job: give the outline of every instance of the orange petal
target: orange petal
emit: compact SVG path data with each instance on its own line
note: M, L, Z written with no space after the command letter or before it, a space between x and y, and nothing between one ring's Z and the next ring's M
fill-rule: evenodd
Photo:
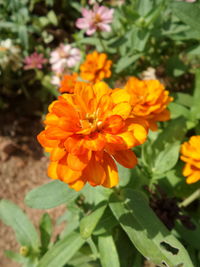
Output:
M76 155L69 153L67 159L67 163L69 167L73 170L78 171L82 171L87 165L91 157L91 151L88 151L87 153L80 155Z
M80 191L83 187L85 185L85 181L81 179L79 179L73 183L69 183L69 187L75 190L76 191Z
M111 156L107 153L105 151L104 156L103 167L106 174L106 178L102 185L106 187L110 188L117 185L119 182L118 172L117 167L114 161Z
M97 102L97 104L103 95L108 95L111 91L111 90L108 85L104 82L99 82L97 83L93 86L93 88L94 92L96 97L95 97Z
M45 130L41 132L37 137L38 142L44 147L52 148L53 147L57 147L60 142L59 140L51 140L47 138L45 132L46 134L46 130Z
M67 117L68 119L75 120L73 119L77 120L78 119L78 115L73 106L69 104L64 100L56 102L52 108L52 112L59 117Z
M44 121L45 124L50 125L54 125L54 126L58 125L58 119L59 119L57 115L56 117L56 115L52 113L48 113L46 116L45 120Z
M114 107L113 112L113 114L119 115L124 119L126 119L129 115L131 111L131 107L130 104L126 103L121 103L119 104L118 104Z
M137 163L137 158L135 154L132 150L121 150L123 151L118 151L114 154L113 155L113 156L118 163L122 165L126 168L133 168Z
M64 117L63 117L59 118L59 119L57 123L57 126L61 128L61 129L66 131L67 132L75 132L79 130L80 128L80 126L79 121L74 120L74 121L68 119Z
M127 92L127 91L123 89L117 89L119 88L115 89L114 89L112 94L111 96L113 100L114 103L117 104L124 102L129 102L130 100L130 96Z
M62 148L58 146L58 147L53 148L51 152L50 160L53 161L58 161L64 157L67 152L66 152L65 148Z
M158 126L156 122L157 121L152 120L148 120L149 125L149 129L150 127L151 131L155 131L154 132L158 130Z
M48 171L47 172L49 177L53 179L58 179L57 169L58 165L58 162L50 162L49 166L48 167Z
M93 154L91 159L89 163L85 169L83 171L83 177L85 177L89 183L93 186L101 185L104 182L106 175L104 170L100 163L97 161L96 160L94 154Z
M127 119L126 122L126 126L128 131L132 131L135 138L137 140L136 145L143 144L146 140L148 132L147 122L145 120L139 119Z
M59 161L57 169L58 177L58 178L66 183L72 183L76 181L82 174L82 172L80 171L75 171L70 168L69 167L67 164L67 160L65 156L63 159Z
M166 121L170 119L170 111L166 109L164 110L160 113L155 116L155 120L158 121Z
M194 183L200 180L200 171L194 171L191 175L187 177L186 181L189 185L190 184Z
M77 155L85 154L86 153L88 149L83 146L84 142L84 139L82 137L75 135L74 135L70 137L64 142L64 145L67 151L72 154Z
M85 136L84 141L84 147L90 150L95 151L99 151L103 149L105 145L105 138L101 133L95 132L97 133L94 133L89 136Z
M67 132L55 126L51 126L45 130L46 136L47 138L55 140L56 139L65 139L73 134L74 133L68 132Z
M103 127L103 131L107 133L113 134L117 134L123 127L124 126L124 122L121 116L117 115L113 115L113 116L108 117L105 122Z
M106 113L106 116L108 116L108 114L112 114L113 103L111 97L108 95L103 95L100 99L100 100L98 104L97 109L99 110L98 115L99 119L104 119Z
M137 142L132 132L127 132L129 131L118 134L118 136L122 138L127 147L127 148L131 148L135 146L136 146Z
M184 176L188 176L192 174L193 171L191 167L191 164L187 163L186 163L183 169L183 174Z

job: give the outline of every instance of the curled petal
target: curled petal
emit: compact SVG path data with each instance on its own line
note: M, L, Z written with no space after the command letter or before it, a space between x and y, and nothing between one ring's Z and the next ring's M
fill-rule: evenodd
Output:
M118 172L117 167L114 161L111 156L107 153L105 152L103 157L104 159L103 163L102 164L103 167L106 175L105 181L103 182L103 186L108 187L106 188L111 188L117 185L119 181Z
M130 150L123 150L119 151L116 151L113 155L113 156L118 163L122 165L126 168L133 168L137 163L137 158L134 152Z

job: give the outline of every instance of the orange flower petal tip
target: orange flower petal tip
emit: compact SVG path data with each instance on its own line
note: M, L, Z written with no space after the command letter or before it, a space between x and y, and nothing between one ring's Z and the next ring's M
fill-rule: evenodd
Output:
M183 169L183 174L186 178L186 182L189 184L195 183L196 182L200 180L200 135L196 135L198 136L191 136L188 142L184 142L181 147L181 160L185 162L186 163Z

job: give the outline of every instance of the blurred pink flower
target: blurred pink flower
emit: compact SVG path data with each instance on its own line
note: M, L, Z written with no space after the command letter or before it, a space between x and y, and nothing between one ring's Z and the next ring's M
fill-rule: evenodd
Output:
M24 61L25 66L24 67L25 70L34 69L42 69L44 63L45 64L47 61L48 60L44 58L43 54L40 54L36 52L33 53L25 58Z
M76 48L72 48L71 45L67 44L69 45L60 44L58 48L51 52L50 62L52 66L52 70L55 72L61 73L63 72L65 68L71 68L75 66L81 59L81 55L80 50Z
M109 32L111 29L110 25L107 24L110 24L112 22L114 9L110 9L104 6L100 6L97 4L96 3L93 7L93 10L89 10L85 8L82 9L82 14L83 18L79 18L76 22L76 26L81 29L85 29L87 30L86 33L87 35L91 35L98 31L96 30Z

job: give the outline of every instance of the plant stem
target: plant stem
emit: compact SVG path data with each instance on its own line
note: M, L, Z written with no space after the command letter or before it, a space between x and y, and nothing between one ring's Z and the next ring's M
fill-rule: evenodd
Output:
M186 207L190 204L195 200L199 198L200 198L200 189L198 189L187 198L183 201L181 202L179 206L182 207Z
M97 31L99 41L102 47L104 53L106 50L106 48L103 42L101 35L99 31Z

